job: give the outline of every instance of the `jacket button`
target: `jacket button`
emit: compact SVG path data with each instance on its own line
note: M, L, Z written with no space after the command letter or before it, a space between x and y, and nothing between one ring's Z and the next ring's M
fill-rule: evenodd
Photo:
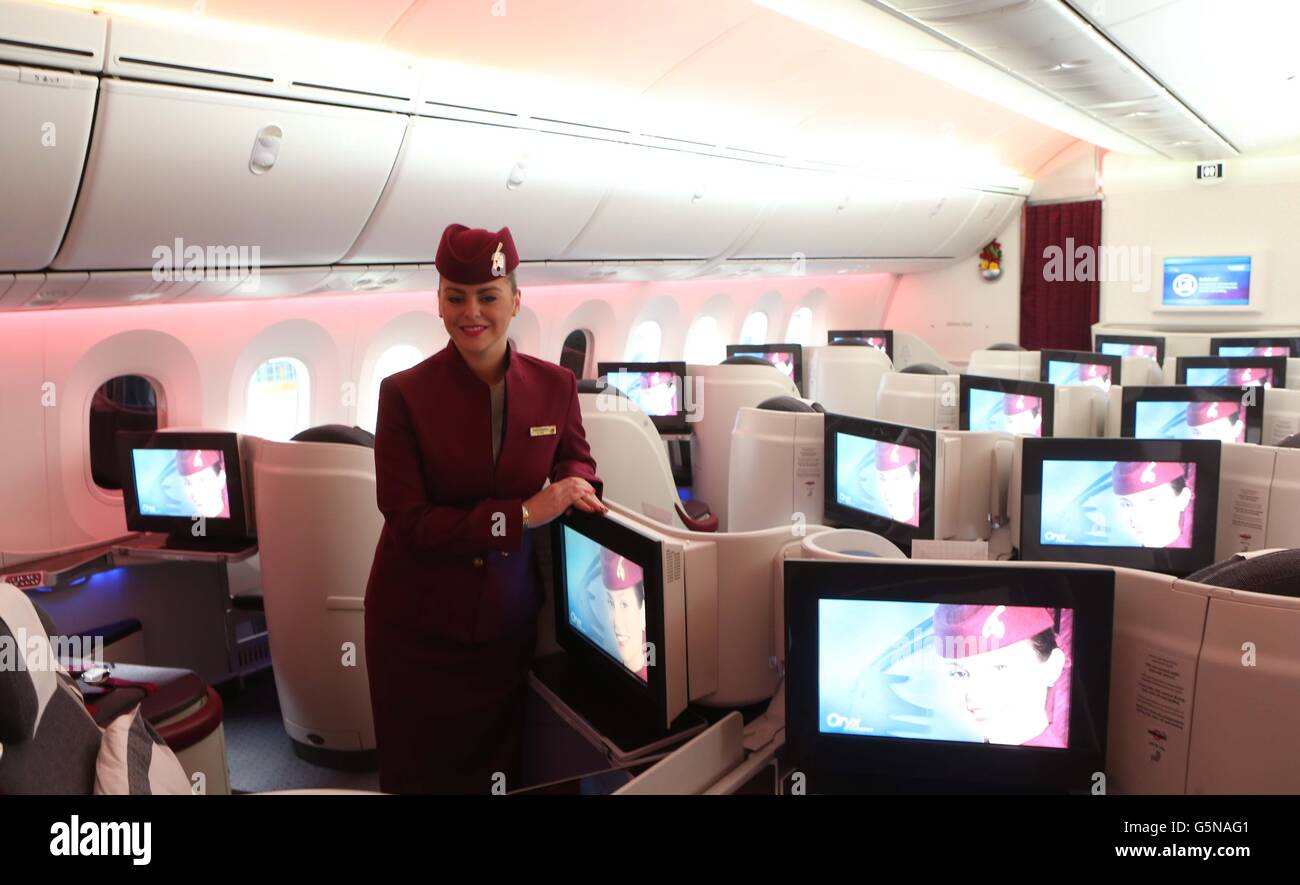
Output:
M475 557L473 560L473 565L476 567L482 567L484 564L484 559L481 557Z
M499 554L503 557L508 557L509 553L504 551Z

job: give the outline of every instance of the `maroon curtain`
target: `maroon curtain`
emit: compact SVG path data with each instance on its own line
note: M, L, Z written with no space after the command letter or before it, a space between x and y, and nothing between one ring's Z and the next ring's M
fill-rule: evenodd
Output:
M1102 202L1098 200L1026 207L1023 221L1020 311L1020 344L1028 350L1055 349L1091 350L1091 326L1099 320L1099 288L1097 260L1100 243Z

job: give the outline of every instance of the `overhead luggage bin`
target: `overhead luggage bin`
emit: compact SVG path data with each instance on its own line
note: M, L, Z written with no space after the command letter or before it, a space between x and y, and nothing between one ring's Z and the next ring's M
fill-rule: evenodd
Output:
M980 192L977 201L966 220L948 240L937 247L939 254L953 256L968 256L976 253L987 243L1001 233L1023 203L1023 198L1017 195L987 192Z
M243 29L236 32L208 27L202 16L159 20L114 16L104 60L104 70L107 75L334 104L402 112L411 110L420 88L420 73L410 65L379 50L333 42L291 39L273 30Z
M586 228L562 257L567 260L666 259L714 258L726 254L749 229L766 202L775 167L766 164L710 157L681 151L622 145L616 153L611 190Z
M81 179L93 117L98 78L46 69L0 65L0 171L0 262L0 271L34 271L48 267L65 234ZM7 29L0 25L0 38Z
M602 141L457 120L416 117L410 120L396 165L377 207L347 256L347 262L366 263L428 262L434 257L442 230L452 222L497 230L507 219L524 261L558 258L591 218L606 191L617 145Z
M944 250L948 242L966 221L982 195L977 191L921 182L886 182L882 181L882 186L898 193L898 201L888 221L876 229L867 256L885 258L956 257L956 253Z
M12 0L0 0L0 60L22 65L30 65L82 72L98 72L103 69L108 17L85 10L75 10Z
M400 145L407 117L395 114L157 84L105 80L101 90L96 128L82 187L65 241L52 266L57 269L136 269L154 266L178 247L246 252L261 266L330 264L340 259L357 238L383 190Z
M739 258L778 258L802 255L806 258L849 258L871 254L876 231L890 220L900 197L894 188L881 188L878 180L823 171L787 168L776 171L773 177L773 197L757 230L732 257Z

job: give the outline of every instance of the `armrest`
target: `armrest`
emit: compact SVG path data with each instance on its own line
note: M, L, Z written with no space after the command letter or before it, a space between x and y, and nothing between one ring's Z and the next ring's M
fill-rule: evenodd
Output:
M689 530L699 532L717 532L719 525L719 519L710 512L707 505L697 500L692 500L684 503L679 502L675 507L678 515Z

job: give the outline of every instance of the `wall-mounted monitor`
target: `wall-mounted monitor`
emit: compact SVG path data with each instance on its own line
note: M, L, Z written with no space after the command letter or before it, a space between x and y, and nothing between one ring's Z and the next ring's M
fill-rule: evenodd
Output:
M1105 765L1115 573L1107 569L997 565L789 560L785 563L786 691L786 760L805 774L810 792L1001 792L1023 790L1086 792Z
M1097 563L1184 576L1214 562L1221 442L1210 440L1060 439L1024 439L1021 464L1020 547L1021 559Z
M1155 360L1157 364L1163 365L1165 350L1165 337L1097 334L1094 339L1094 348L1096 352L1107 355L1123 357L1145 357Z
M1121 410L1121 437L1142 439L1210 439L1231 443L1261 443L1266 389L1258 388L1245 392L1236 386L1204 387L1177 385L1123 387Z
M880 534L907 551L913 538L933 538L935 529L936 431L828 413L824 418L824 516L840 524Z
M828 331L828 345L845 344L858 344L872 347L885 353L892 361L894 357L894 330L873 329L875 330L834 330Z
M204 530L200 537L241 538L249 536L248 503L245 496L237 433L229 432L122 432L118 434L126 525L130 531L163 532L178 535L192 535L196 521L202 518Z
M1056 385L1089 384L1107 393L1112 385L1122 384L1121 374L1123 357L1083 351L1042 350L1040 360L1040 381Z
M1055 386L1046 383L962 375L960 379L960 429L966 431L990 431L1037 437L1053 435L1055 400Z
M608 385L616 388L626 395L641 411L649 416L657 429L667 433L684 433L688 431L686 407L684 401L686 366L685 362L653 362L631 363L600 362L598 366L598 374Z
M1211 356L1201 357L1178 357L1176 364L1175 380L1177 384L1195 386L1229 386L1242 387L1256 385L1281 388L1286 386L1287 357L1246 356L1234 357Z
M1230 255L1226 256L1164 257L1160 303L1160 308L1166 310L1192 310L1207 311L1230 310L1250 310L1259 309L1257 260L1251 255Z
M1288 337L1218 337L1210 339L1210 355L1228 357L1254 356L1279 357L1300 357L1300 338Z
M775 343L771 344L745 345L726 345L726 357L745 356L758 358L771 364L793 381L797 389L802 393L804 389L803 380L803 362L802 345L795 343Z

